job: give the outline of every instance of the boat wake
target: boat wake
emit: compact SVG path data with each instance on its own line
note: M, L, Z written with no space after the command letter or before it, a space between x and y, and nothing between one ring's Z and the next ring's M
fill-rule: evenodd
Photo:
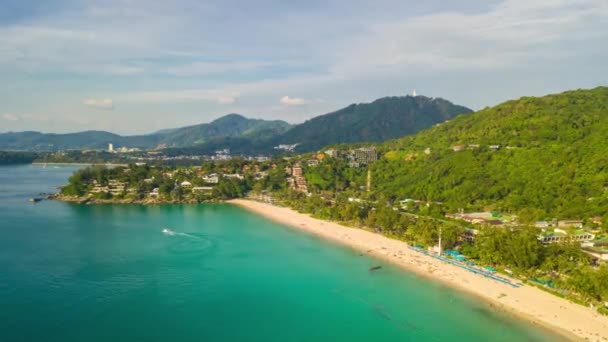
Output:
M168 238L167 244L168 250L173 254L178 254L184 256L199 257L208 253L210 248L213 248L215 245L214 241L205 236L201 236L197 234L193 234L178 232L168 228L164 228L160 231Z
M183 236L192 238L196 238L198 239L200 237L186 233L176 232L170 229L167 228L163 228L165 229L162 229L162 233L166 235L173 236Z

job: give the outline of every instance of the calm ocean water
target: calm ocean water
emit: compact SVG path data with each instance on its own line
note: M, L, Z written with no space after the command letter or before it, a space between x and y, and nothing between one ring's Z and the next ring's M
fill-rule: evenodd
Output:
M489 310L487 306L427 280L422 279L379 261L272 222L231 205L122 206L109 205L85 206L49 201L30 203L26 200L40 193L54 191L53 187L64 183L75 167L47 168L28 166L0 167L0 341L397 341L554 341L556 337ZM383 265L381 270L369 272L371 265ZM174 235L163 234L164 227L176 231Z

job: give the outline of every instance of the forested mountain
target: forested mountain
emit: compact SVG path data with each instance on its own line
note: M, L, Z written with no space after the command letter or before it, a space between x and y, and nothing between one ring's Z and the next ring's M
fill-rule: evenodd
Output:
M253 139L263 139L283 133L291 127L288 123L278 120L270 121L259 119L249 119L237 114L229 114L213 121L208 124L203 124L185 127L171 131L162 138L162 143L169 147L178 147L198 145L218 138L235 137L245 137Z
M470 113L470 109L439 98L430 98L423 96L405 96L403 97L385 97L370 103L353 104L335 112L316 117L296 126L284 134L280 140L284 143L299 143L299 151L312 151L330 144L364 142L380 142L414 133L438 123L445 121L459 114Z
M608 88L600 87L590 90L577 90L538 98L526 97L508 102L470 114L459 116L448 122L431 128L415 135L388 142L381 148L386 152L384 158L372 166L375 189L396 198L410 198L443 202L449 210L468 207L501 209L518 213L523 221L545 218L581 218L595 215L606 216L608 204L608 103Z
M312 151L330 144L364 142L379 142L413 133L451 118L458 114L472 112L468 108L456 105L442 99L433 99L422 96L386 97L370 103L354 104L335 112L316 117L301 124L293 126L283 121L277 120L272 121L246 118L238 114L230 114L209 123L173 129L164 129L148 135L130 136L123 136L101 131L93 131L65 134L46 134L38 132L0 133L0 150L53 151L71 149L104 149L112 142L116 148L124 146L146 149L161 148L187 148L182 150L208 153L220 148L229 148L236 153L249 154L270 153L277 144L298 144L298 151Z
M470 109L439 98L434 99L422 96L405 96L403 97L387 97L379 99L371 103L353 104L337 111L316 117L305 122L294 126L282 134L276 135L269 134L262 138L256 137L221 137L190 148L178 149L179 153L209 153L220 148L230 148L234 153L239 154L272 153L274 146L281 144L298 144L296 151L301 152L315 151L325 146L330 145L347 143L380 142L414 133L438 123L443 122L459 114L470 113Z
M5 133L0 135L0 149L7 150L53 151L71 149L106 149L111 142L115 147L125 146L146 149L161 146L171 147L176 146L190 146L206 142L217 138L234 137L246 137L254 139L259 139L279 134L284 132L291 127L288 123L281 121L271 121L256 119L249 119L237 114L229 114L210 123L164 130L149 135L129 136L124 136L102 131L88 131L75 133L59 134L33 132Z

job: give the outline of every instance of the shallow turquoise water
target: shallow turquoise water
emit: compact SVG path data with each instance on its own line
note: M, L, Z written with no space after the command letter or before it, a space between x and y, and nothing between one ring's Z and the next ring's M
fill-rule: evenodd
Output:
M483 304L429 281L402 271L384 263L270 221L230 205L124 206L107 205L85 206L49 201L31 204L26 199L64 182L74 169L31 166L0 167L0 341L396 341L553 341L556 337L493 312ZM163 227L176 231L175 235L162 234ZM371 265L383 265L381 270L369 272Z

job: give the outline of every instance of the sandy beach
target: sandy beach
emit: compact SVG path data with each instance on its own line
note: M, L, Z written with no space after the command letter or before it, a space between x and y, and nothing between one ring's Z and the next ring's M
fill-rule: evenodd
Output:
M313 218L290 209L253 201L239 199L228 202L242 207L280 223L285 224L350 247L395 264L405 269L441 282L451 287L467 292L488 302L495 308L506 311L532 323L554 331L572 340L601 341L608 341L608 317L602 316L593 309L576 304L527 285L517 288L481 276L414 251L404 242L392 239L367 231Z

